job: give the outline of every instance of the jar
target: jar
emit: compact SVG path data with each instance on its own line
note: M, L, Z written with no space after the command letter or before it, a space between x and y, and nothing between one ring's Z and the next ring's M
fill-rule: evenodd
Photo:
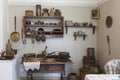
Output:
M36 5L36 16L41 16L41 5Z
M78 80L78 77L76 73L70 73L68 76L68 80Z

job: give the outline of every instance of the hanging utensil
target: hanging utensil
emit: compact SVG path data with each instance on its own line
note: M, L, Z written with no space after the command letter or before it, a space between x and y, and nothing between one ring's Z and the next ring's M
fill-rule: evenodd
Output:
M22 42L24 44L26 44L26 40L24 38L24 28L22 26L21 30L21 34Z
M34 29L32 32L32 41L33 45L35 42L34 38L35 38L34 34L35 36L35 26Z
M38 34L36 37L36 41L40 41L41 39L41 38Z
M43 43L44 41L45 43L46 39L45 35L42 35L41 38L40 38Z
M43 28L39 28L37 32L36 39L36 41L40 41L41 39L40 35L43 34L44 29Z
M21 32L22 40L23 44L26 44L27 42L25 36L25 31L24 27L22 27ZM24 20L23 21L24 23Z
M44 51L48 50L47 49L47 46L46 45Z
M19 40L20 39L20 35L17 31L16 33L16 16L15 15L14 19L15 31L13 32L12 32L10 37L13 42L15 42Z
M23 40L23 26L21 29L21 34L22 42L24 45Z
M35 31L32 31L31 38L31 42L33 45L35 41L34 40L34 35L36 34L32 33Z
M23 43L26 44L27 43L25 35L25 30L23 28Z
M111 51L110 44L110 38L111 37L107 36L107 39L109 51L109 55L111 55Z

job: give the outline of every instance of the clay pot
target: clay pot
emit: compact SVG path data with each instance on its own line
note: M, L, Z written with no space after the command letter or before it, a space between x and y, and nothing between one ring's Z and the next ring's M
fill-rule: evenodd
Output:
M46 38L43 34L41 37L41 41L44 42L46 41Z

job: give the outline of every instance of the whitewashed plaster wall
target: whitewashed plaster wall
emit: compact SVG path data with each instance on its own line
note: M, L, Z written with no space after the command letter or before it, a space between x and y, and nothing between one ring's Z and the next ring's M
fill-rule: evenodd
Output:
M8 10L7 12L8 8L7 2L8 4L7 0L0 0L0 53L1 51L1 50L5 49L5 47L7 35L6 36L7 30L7 19L8 21L7 16ZM12 72L13 72L12 69L12 65L9 63L11 62L5 63L5 61L0 60L0 78L3 80L13 80L12 75L11 71ZM7 71L6 69L7 67Z
M120 0L109 0L109 1L99 6L100 10L100 19L98 21L98 33L97 38L98 50L97 48L98 52L97 51L98 55L98 60L101 66L103 67L109 60L114 59L120 59L120 35L119 36L120 32L120 9L119 11L120 4ZM111 16L113 20L113 24L111 28L107 28L105 24L105 21L107 16ZM109 53L109 52L107 40L106 36L109 35L110 37L111 54L110 56Z
M67 73L74 72L79 73L79 68L82 67L82 62L83 56L85 56L87 55L87 51L86 51L88 47L92 47L95 48L95 52L96 52L97 40L96 33L97 35L96 30L94 36L92 33L92 29L90 28L69 28L68 30L68 34L64 34L64 37L62 38L47 38L46 42L35 42L35 44L32 44L30 39L27 38L27 44L23 45L21 39L17 42L12 42L12 44L13 48L22 50L21 51L21 55L25 53L31 52L36 53L36 54L41 53L42 50L44 50L45 46L48 46L47 52L51 52L56 51L56 55L59 51L65 51L70 52L71 59L73 62L74 63L69 66L67 66ZM54 7L56 9L60 9L65 20L73 20L75 22L80 22L80 23L84 22L88 22L92 21L95 26L97 26L97 24L96 20L92 20L91 17L91 9L95 8L93 7L79 7L61 6L42 6L42 8L50 8ZM9 33L6 35L10 36L11 32L15 31L14 30L14 19L15 13L17 17L17 33L18 31L21 35L21 27L23 26L22 23L22 19L25 14L25 10L33 10L35 12L35 4L34 6L26 5L9 5L9 24L8 29L9 29L7 33ZM75 41L73 36L73 32L81 30L85 32L88 36L87 36L85 41L84 42L82 37L77 37L77 40ZM24 76L24 73L21 73L22 76ZM35 13L33 14L35 15ZM16 13L15 12L16 10Z
M42 4L43 4L47 5L45 4L50 5L63 5L67 6L65 5L78 6L84 6L82 5L89 6L87 5L92 6L97 6L97 4L98 0L35 0L36 1L32 0L8 0L9 2L9 4L16 4L14 5L19 4L23 4L27 5L31 4L31 5L39 3ZM102 0L99 0L100 1Z
M7 2L8 4L7 0L6 1L0 0L0 13L1 11L0 16L0 51L4 49L5 47L6 40L7 26L7 14L8 10L7 12L8 9Z
M56 6L60 5L61 7L61 5L64 6L69 6L67 5L72 6L96 6L97 8L97 6L102 4L108 1L109 0L33 0L35 1L31 0L8 0L8 3L11 5L19 5L21 4L24 5L22 4L27 5L34 5L39 3L45 5L55 5L53 6L57 5Z
M78 3L76 2L83 3L90 3L94 2L95 3L99 1L102 1L100 0L65 0L67 1L61 0L49 0L51 1L47 0L39 0L35 1L31 0L27 1L29 0L24 1L26 0L7 0L10 2L51 2L55 3L53 2L60 3L76 3L74 2Z
M0 39L1 37L0 42L1 42L0 49L1 51L3 48L3 0L1 0L0 3L0 13L1 11L0 18L0 29L1 27L0 32Z

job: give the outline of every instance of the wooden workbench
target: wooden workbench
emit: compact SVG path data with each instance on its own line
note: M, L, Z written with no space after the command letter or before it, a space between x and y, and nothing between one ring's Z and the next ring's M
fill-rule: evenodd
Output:
M31 78L32 78L32 73L61 73L61 80L63 80L63 76L65 73L65 65L67 64L71 64L74 62L70 61L64 62L56 61L57 60L50 62L40 61L40 67L39 70L35 69L33 70L29 70L27 71L28 75L31 75ZM32 79L28 79L29 80L34 80ZM29 62L31 61L26 60ZM35 61L39 61L40 60L37 60Z

